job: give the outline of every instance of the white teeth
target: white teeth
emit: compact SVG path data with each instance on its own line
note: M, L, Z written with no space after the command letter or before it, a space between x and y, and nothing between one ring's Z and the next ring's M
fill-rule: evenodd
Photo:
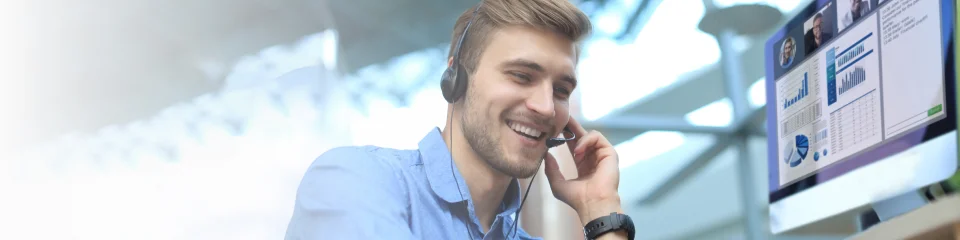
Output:
M524 134L532 136L539 138L541 136L542 132L539 131L534 129L511 122L509 125L509 127L518 132L524 133Z

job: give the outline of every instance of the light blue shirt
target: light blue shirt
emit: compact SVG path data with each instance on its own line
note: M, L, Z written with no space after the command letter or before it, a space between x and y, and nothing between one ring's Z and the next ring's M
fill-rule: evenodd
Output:
M458 170L452 169L449 152L438 128L434 128L420 141L418 150L398 150L371 146L334 148L324 153L313 162L302 179L297 193L294 211L286 233L287 240L313 239L471 239L471 234L474 239L533 239L519 227L515 237L511 228L513 221L512 215L518 209L520 202L519 182L515 180L509 185L500 208L489 231L483 234L469 191Z

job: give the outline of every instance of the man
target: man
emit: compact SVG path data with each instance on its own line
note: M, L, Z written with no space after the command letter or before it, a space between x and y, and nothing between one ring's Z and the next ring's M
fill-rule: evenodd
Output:
M784 41L781 56L781 66L785 68L789 66L792 62L793 58L794 42L792 37L789 37Z
M868 0L850 0L851 8L850 6L850 11L846 12L842 20L843 28L844 29L850 26L857 21L862 17L867 15L871 9Z
M427 133L416 150L397 150L371 146L334 148L318 157L305 174L298 190L294 211L285 239L532 239L520 228L512 229L521 201L519 179L535 175L542 161L554 196L575 209L587 232L599 233L597 221L604 220L609 227L611 216L623 217L617 188L619 181L618 158L613 146L597 131L586 132L569 114L570 95L578 83L574 76L579 50L579 41L589 34L592 27L587 16L566 0L486 0L463 14L456 22L448 62L451 69L461 70L466 89L462 97L447 100L447 122L442 132L437 127ZM564 179L554 157L547 152L546 139L559 135L565 126L578 138L567 143L578 167L578 179ZM628 230L604 230L597 239L628 239ZM457 42L468 27L462 45ZM629 217L616 222L629 222Z
M806 50L806 54L810 54L820 47L824 43L830 40L832 36L829 32L824 31L823 26L824 28L822 13L817 13L814 17L813 21L813 25L811 29L806 32L805 36Z

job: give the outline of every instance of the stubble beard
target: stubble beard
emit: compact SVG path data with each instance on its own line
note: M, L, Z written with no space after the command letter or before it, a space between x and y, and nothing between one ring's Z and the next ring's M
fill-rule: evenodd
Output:
M462 112L460 120L462 130L467 142L475 153L492 168L506 175L517 178L527 178L532 176L536 173L538 165L534 165L540 161L528 161L525 159L516 159L513 161L508 160L504 150L499 143L503 141L498 130L499 121L486 121L485 114L478 107L473 105L475 99L471 98L472 95L468 89L468 94L466 94L466 101L461 101L459 107Z

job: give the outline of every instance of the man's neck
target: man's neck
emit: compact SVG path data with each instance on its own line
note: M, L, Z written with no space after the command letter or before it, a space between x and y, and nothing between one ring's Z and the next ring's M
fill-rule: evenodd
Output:
M468 143L458 128L452 135L455 142L451 151L453 155L453 160L456 166L468 187L473 203L477 217L481 224L485 233L490 228L503 200L506 191L513 178L506 175L491 167L485 160L481 159ZM450 148L450 131L453 129L447 126L442 133L449 150Z

